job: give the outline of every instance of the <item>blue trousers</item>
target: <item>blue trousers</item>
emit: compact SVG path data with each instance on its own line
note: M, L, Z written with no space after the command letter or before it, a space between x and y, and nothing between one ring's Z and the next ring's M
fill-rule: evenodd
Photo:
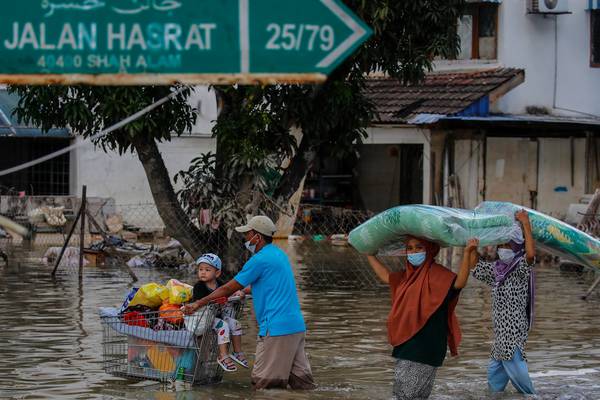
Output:
M535 394L533 384L529 376L527 364L523 358L519 349L516 349L512 360L508 361L503 361L491 359L488 368L488 383L490 391L495 392L502 392L506 387L509 380L520 394Z

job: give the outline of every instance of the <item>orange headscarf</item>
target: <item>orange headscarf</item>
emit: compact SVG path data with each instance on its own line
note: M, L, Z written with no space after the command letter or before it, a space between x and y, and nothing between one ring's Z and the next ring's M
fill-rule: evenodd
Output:
M389 283L391 288L392 304L387 323L389 341L392 346L402 345L420 331L429 319L443 303L456 278L456 274L444 267L435 263L434 259L440 251L439 245L422 239L415 238L425 245L427 255L426 260L422 266L416 268L407 262L407 266L405 271L390 274ZM448 311L448 343L452 356L457 355L457 349L461 339L460 327L454 311L458 300L457 295L450 304Z

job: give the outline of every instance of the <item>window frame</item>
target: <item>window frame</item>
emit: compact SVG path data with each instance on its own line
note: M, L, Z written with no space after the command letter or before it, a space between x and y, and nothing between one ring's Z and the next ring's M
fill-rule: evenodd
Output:
M454 60L461 61L477 61L481 60L486 61L493 61L498 60L498 52L499 10L500 4L481 2L467 4L465 11L470 11L463 14L464 15L472 15L471 50L471 58L465 59L454 58ZM480 47L479 45L480 39L479 35L480 31L479 26L481 9L485 7L493 7L495 10L495 32L494 36L495 58L491 59L484 59L480 58Z
M595 35L594 28L595 19L598 18L600 21L600 10L590 10L590 68L600 68L600 31ZM599 60L595 62L594 58L595 52L599 53L597 56ZM595 36L599 37L598 43L594 43L594 38ZM599 27L600 26L600 22L598 22Z
M41 196L67 196L71 194L71 179L73 175L72 167L73 163L68 153L26 169L10 174L0 178L0 186L13 187L18 191L25 191L28 195ZM69 137L26 137L0 137L1 155L7 152L12 152L12 157L4 157L0 164L13 165L13 161L29 161L67 147L71 144L73 138Z

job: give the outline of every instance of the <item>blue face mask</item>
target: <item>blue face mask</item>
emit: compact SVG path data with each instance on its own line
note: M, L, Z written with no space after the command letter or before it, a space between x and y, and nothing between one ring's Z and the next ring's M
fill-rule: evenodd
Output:
M251 252L253 255L256 251L257 244L252 244L251 242L254 238L254 236L249 240L244 243L244 244L247 250Z
M426 258L426 252L420 252L418 253L408 254L407 257L410 264L415 267L419 267L425 262Z

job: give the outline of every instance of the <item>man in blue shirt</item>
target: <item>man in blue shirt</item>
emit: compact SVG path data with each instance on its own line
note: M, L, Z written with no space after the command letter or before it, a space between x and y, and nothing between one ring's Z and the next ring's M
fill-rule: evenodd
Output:
M251 287L254 309L259 328L254 368L252 372L252 383L255 389L278 388L311 389L315 387L309 362L304 349L306 329L298 298L294 276L288 257L281 249L272 244L272 238L276 230L274 223L266 216L257 216L249 220L247 224L235 229L245 235L245 246L253 255L234 279L217 289L210 295L185 307L185 312L190 314L217 298L226 297L245 287Z

